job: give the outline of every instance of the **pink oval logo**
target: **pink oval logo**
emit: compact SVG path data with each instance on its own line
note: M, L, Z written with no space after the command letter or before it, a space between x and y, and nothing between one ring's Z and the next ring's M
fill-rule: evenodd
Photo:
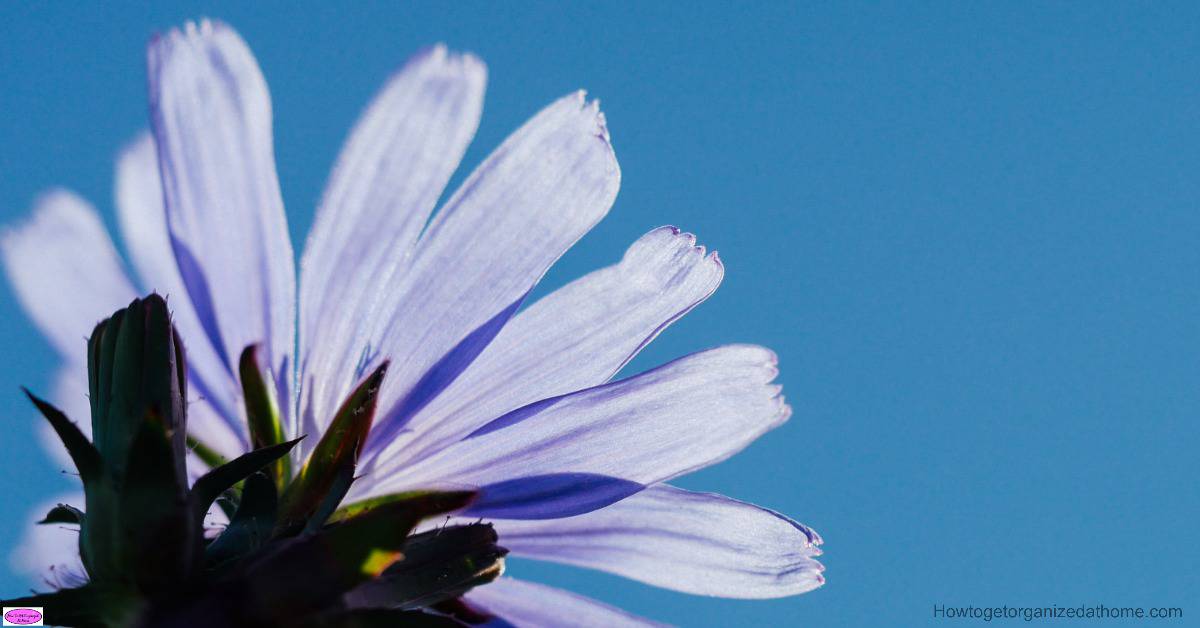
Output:
M16 608L6 611L3 616L4 620L11 624L18 625L32 625L41 622L43 616L39 610L31 608Z

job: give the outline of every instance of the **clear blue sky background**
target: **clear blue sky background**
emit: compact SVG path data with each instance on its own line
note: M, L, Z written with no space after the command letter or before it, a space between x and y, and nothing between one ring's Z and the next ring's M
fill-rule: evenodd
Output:
M1200 401L1200 9L1183 4L1017 3L875 4L824 8L706 4L425 4L171 5L137 12L62 2L33 9L0 4L0 221L19 221L40 189L66 184L95 201L112 225L112 169L116 149L146 124L143 45L151 33L203 14L226 19L242 32L260 61L274 98L277 160L294 239L302 243L329 166L353 120L388 73L419 47L438 41L479 54L491 68L484 120L465 164L474 165L511 130L555 97L582 86L602 99L625 176L611 215L557 266L543 285L552 287L615 259L640 233L663 223L679 224L722 252L728 275L717 295L667 332L632 365L639 370L694 349L731 341L761 342L778 350L794 418L738 457L682 481L686 487L726 492L785 512L817 528L826 538L827 586L798 598L755 603L690 597L577 570L514 562L511 573L566 586L650 616L687 625L915 626L932 622L932 605L1183 605L1191 617L1200 613L1198 461ZM0 293L0 401L5 453L0 488L9 517L0 521L0 550L13 547L27 505L69 485L30 439L35 418L17 392L19 383L47 390L54 358L4 287ZM6 572L0 590L16 594L24 585Z

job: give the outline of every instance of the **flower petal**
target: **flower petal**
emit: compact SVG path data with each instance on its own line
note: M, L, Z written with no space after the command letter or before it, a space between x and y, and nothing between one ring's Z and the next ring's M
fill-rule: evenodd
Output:
M396 468L457 441L490 420L529 403L604 383L668 326L712 294L720 282L724 271L715 252L706 256L703 247L696 247L694 237L670 226L652 230L632 245L619 263L587 275L554 292L515 316L470 367L409 424L411 431L397 438L395 446L400 456L385 456L387 468Z
M568 472L529 476L493 483L480 488L478 498L461 514L466 517L475 513L494 518L525 519L549 519L569 517L602 508L637 493L646 487L642 484L604 475Z
M391 276L411 261L412 249L434 206L461 159L479 124L486 78L485 66L472 55L449 54L444 46L437 46L413 58L387 83L362 116L345 145L327 187L304 252L300 299L301 380L319 407L334 405L341 399L326 399L322 363L343 357L369 317L378 292ZM318 373L314 378L304 376L310 369Z
M519 556L603 570L656 586L696 594L738 598L775 598L807 592L823 584L822 567L815 559L821 539L814 531L775 512L719 495L692 492L665 485L657 485L607 507L580 516L540 521L495 521L502 545Z
M65 503L82 509L84 505L84 494L63 494L55 500L42 503L27 515L25 534L10 557L10 564L13 570L28 577L30 582L39 586L49 586L55 588L80 585L86 580L87 576L79 555L79 534L77 526L62 524L37 524L56 504Z
M620 176L597 103L585 104L582 92L560 100L545 109L504 142L462 185L435 217L417 245L410 268L377 287L380 296L375 327L340 367L324 372L324 376L342 378L330 400L343 396L358 377L385 358L394 359L381 395L382 418L373 431L368 453L373 453L395 436L406 420L452 381L492 338L548 267L606 213L615 198ZM327 422L332 406L317 408L316 421Z
M291 351L294 340L295 284L293 255L276 175L271 134L271 107L266 84L248 47L233 30L221 23L204 21L156 38L149 46L148 57L152 125L158 151L168 223L179 270L204 331L232 377L241 351L250 344L262 343L266 357L282 387L289 381Z
M230 429L241 444L232 452L225 451L221 444L214 442L213 446L227 455L240 453L245 447L244 423L239 413L238 388L222 360L208 340L181 278L170 242L163 202L161 179L154 141L150 133L143 133L123 150L118 160L116 179L116 203L119 226L132 262L142 282L143 292L156 292L167 296L172 312L173 321L185 344L190 378L193 388L203 391L205 409L198 411L193 405L191 431L207 443L210 439L200 435L196 428L206 425L209 413L217 412L226 424L219 437L224 440Z
M64 359L84 364L86 360L87 340L97 322L116 309L126 306L137 294L121 264L120 259L96 211L85 201L71 192L60 190L47 193L36 202L33 216L24 224L7 232L0 241L0 249L9 279L23 308Z
M568 624L581 628L612 628L624 626L665 626L663 624L639 617L595 600L560 589L511 578L502 577L489 584L474 589L464 596L469 605L495 616L497 620L484 626L501 626L510 625L519 628L544 628Z
M775 355L764 347L732 345L687 356L637 376L525 406L491 422L467 438L399 472L379 479L370 490L371 494L407 488L432 488L441 484L483 486L513 479L549 474L574 473L607 476L649 485L716 463L736 453L765 432L783 423L791 413L775 385L769 385L777 373Z
M131 261L143 285L178 301L187 294L175 294L184 289L176 265L168 234L157 154L153 138L148 132L142 132L121 151L117 161L115 181L115 196L118 224ZM180 304L176 303L172 310L178 310Z

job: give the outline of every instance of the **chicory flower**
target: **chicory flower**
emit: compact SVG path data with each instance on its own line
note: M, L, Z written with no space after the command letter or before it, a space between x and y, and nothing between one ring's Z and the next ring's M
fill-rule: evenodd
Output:
M603 113L580 92L551 103L506 140L433 212L480 122L486 72L478 58L435 47L414 57L389 80L361 117L337 160L296 271L273 156L271 107L265 81L245 42L224 23L204 21L153 39L148 52L151 132L135 140L119 157L116 196L120 228L136 277L130 277L94 209L72 192L55 191L39 199L31 221L5 235L0 249L20 301L64 359L54 398L69 416L87 415L85 338L97 319L150 289L169 296L176 327L188 348L189 425L193 473L261 446L308 434L273 477L298 480L345 400L383 366L372 425L357 446L354 476L342 504L377 504L414 490L473 490L480 497L457 517L490 522L510 554L608 571L650 584L696 594L746 598L778 597L806 592L823 584L816 532L780 514L718 495L685 491L664 482L728 458L791 415L776 384L776 355L759 346L729 345L693 354L629 378L609 380L663 329L713 294L724 273L721 261L675 227L656 228L632 244L618 263L586 275L530 305L525 299L550 265L608 212L621 179ZM570 593L505 577L465 593L462 603L483 618L498 617L517 625L619 625L647 621ZM22 561L73 573L51 550L44 554L26 551Z

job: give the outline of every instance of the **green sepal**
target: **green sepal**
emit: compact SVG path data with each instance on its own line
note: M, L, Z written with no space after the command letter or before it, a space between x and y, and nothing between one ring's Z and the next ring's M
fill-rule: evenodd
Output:
M211 470L196 480L192 487L192 512L197 521L202 521L212 503L226 490L288 453L303 437L246 453L223 465Z
M285 438L278 404L273 391L262 371L258 358L258 345L249 345L242 353L239 362L239 371L252 446L254 448L266 447L284 442ZM290 457L282 457L273 463L269 469L278 489L282 490L290 479Z
M335 511L346 494L355 479L353 466L344 466L335 472L334 480L328 492L320 505L308 520L304 529L304 533L312 533L320 530Z
M99 452L72 421L55 407L39 398L27 389L22 389L47 420L60 438L76 466L85 489L85 506L89 516L80 531L79 544L80 555L85 568L92 579L103 579L116 576L119 572L116 492L111 476L106 471Z
M41 399L25 388L21 389L50 424L64 445L76 467L85 486L100 479L102 472L102 464L100 453L76 425L57 408Z
M74 524L79 525L83 523L85 516L84 512L70 505L60 503L53 507L42 520L38 521L37 524Z
M104 424L99 426L93 423L93 434L95 445L116 479L123 478L133 441L139 430L139 421L147 414L141 384L147 370L145 339L145 318L139 315L140 300L135 299L120 318L113 317L114 322L107 327L104 333L115 337L111 356L105 356L111 370L111 394Z
M125 314L125 310L119 310L96 326L88 341L89 379L89 397L92 407L91 419L92 423L92 437L97 449L103 450L102 443L108 442L108 414L110 405L109 401L112 396L112 381L113 371L112 364L121 322Z
M325 500L340 477L344 476L346 468L355 468L373 421L379 389L388 368L386 361L360 383L343 403L329 426L296 477L286 488L281 498L280 517L277 528L281 531L302 528Z
M401 551L411 530L424 518L464 508L475 496L474 492L429 493L407 501L387 504L338 525L328 526L317 533L278 541L265 557L247 566L238 582L245 587L245 597L256 605L250 612L264 621L290 625L297 619L337 602L345 592L379 575L401 557Z
M124 466L127 472L118 497L125 574L130 574L142 591L152 592L166 590L191 578L199 564L198 557L203 545L201 522L191 517L187 479L178 465L168 428L156 412L149 409L129 449L129 459Z
M432 606L458 598L473 588L492 582L503 573L504 559L508 551L498 545L498 536L491 524L477 523L441 528L411 536L403 548L404 557L389 567L379 578L368 581L344 595L344 603L350 608L372 608L385 607L412 610Z
M268 541L274 526L277 513L278 497L274 482L265 473L257 472L246 478L240 500L228 526L208 547L206 553L206 561L212 568L244 556L258 549Z

